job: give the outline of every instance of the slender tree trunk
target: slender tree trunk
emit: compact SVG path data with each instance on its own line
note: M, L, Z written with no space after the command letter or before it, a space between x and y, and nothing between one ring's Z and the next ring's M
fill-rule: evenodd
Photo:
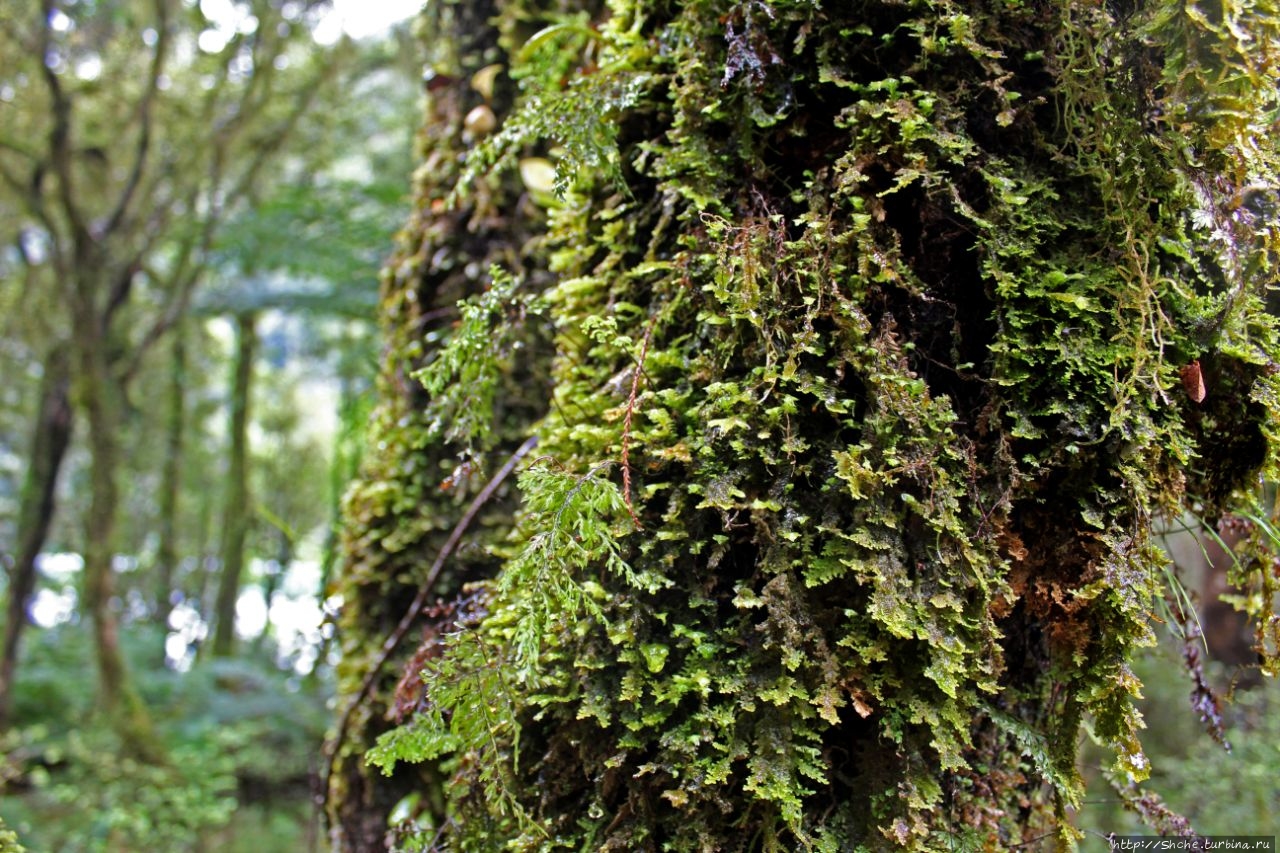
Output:
M173 582L178 560L177 529L185 432L185 388L187 368L187 350L184 329L180 324L174 331L166 428L165 452L160 495L159 540L156 564L155 621L166 633L172 608Z
M121 738L126 751L143 760L160 761L150 716L132 685L121 646L113 565L119 500L119 472L123 456L122 435L124 389L112 371L107 338L93 322L80 324L77 329L80 376L77 393L86 415L90 456L90 502L86 514L82 606L92 625L102 707Z
M28 606L35 587L37 558L44 545L55 511L55 496L57 480L73 430L73 418L69 395L69 366L63 351L55 351L45 363L45 372L41 385L39 406L31 444L30 461L22 491L16 560L10 571L8 610L0 662L0 728L8 725L21 635L29 621Z
M244 561L244 546L248 527L250 498L247 474L248 436L247 432L251 391L253 363L257 347L256 318L251 312L236 316L236 352L233 370L233 385L230 419L230 445L221 552L221 572L214 614L215 628L213 654L219 658L234 654L236 606L238 600Z

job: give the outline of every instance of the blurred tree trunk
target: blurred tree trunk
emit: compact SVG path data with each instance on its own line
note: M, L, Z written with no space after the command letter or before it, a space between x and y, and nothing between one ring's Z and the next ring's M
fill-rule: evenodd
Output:
M45 359L39 395L38 413L35 419L26 475L21 493L16 553L9 571L8 609L0 661L0 729L8 725L22 632L29 622L28 609L37 579L36 564L54 516L57 480L73 432L73 416L69 394L70 374L65 351L58 349Z
M103 709L114 724L127 751L146 760L159 759L150 716L132 684L120 641L120 602L115 595L115 568L119 479L123 462L123 436L126 400L123 380L116 371L119 362L112 357L116 343L94 309L97 294L107 289L93 278L97 265L86 257L78 267L74 347L78 371L75 393L85 414L90 461L90 499L86 515L82 607L92 626Z
M221 567L214 613L215 632L212 650L215 657L231 656L235 649L236 608L239 596L245 557L245 545L251 513L248 474L249 439L248 430L254 364L257 348L256 315L251 312L235 315L236 338L229 420L229 445L227 478L224 494L223 522L220 556Z
M173 605L174 582L178 561L178 524L185 436L187 366L188 362L185 323L180 321L173 330L165 430L165 442L160 494L158 541L154 600L155 620L166 636ZM165 654L162 642L161 656Z

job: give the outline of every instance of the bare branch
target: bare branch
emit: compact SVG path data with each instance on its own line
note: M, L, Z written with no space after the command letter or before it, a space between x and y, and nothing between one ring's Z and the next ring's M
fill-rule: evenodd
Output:
M146 87L137 107L138 122L140 126L138 140L130 173L116 205L105 226L104 233L114 233L127 215L144 173L151 145L153 126L152 106L163 75L170 37L169 9L167 0L155 0L156 14L156 30L158 34Z
M72 247L79 263L87 262L92 239L83 215L75 201L72 167L71 121L73 105L57 74L50 65L49 56L53 46L51 31L51 19L57 8L55 0L42 0L43 23L39 32L38 55L43 79L50 96L50 111L52 119L49 141L51 164L58 178L60 203L71 230Z
M200 234L183 242L177 263L168 278L168 285L162 288L165 293L165 303L154 321L134 346L130 357L121 372L122 381L128 382L139 370L147 353L186 313L195 287L204 271L203 265L195 260L197 256L203 256L211 246L216 226L216 218L210 217L205 222ZM194 205L200 193L198 185L192 191L188 204ZM144 267L143 253L136 258L139 268ZM161 224L152 239L157 238L164 228Z

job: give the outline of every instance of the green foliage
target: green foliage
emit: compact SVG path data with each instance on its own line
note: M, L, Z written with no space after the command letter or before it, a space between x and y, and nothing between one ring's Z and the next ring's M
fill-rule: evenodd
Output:
M644 54L634 32L624 33L612 27L612 50L599 51L604 38L589 21L589 13L581 9L531 35L521 46L510 73L528 94L495 135L483 140L467 155L466 166L451 196L456 201L469 193L479 179L513 166L520 154L533 145L550 146L555 158L554 195L563 199L578 173L603 177L625 189L617 143L617 118L640 102L651 82L650 75L636 72L631 60ZM591 73L578 73L582 66L591 67ZM624 40L628 46L624 51L615 49Z
M1232 834L1270 825L1269 809L1280 795L1274 771L1280 737L1274 712L1278 691L1274 680L1250 689L1237 690L1223 705L1230 751L1202 733L1200 724L1187 711L1187 677L1173 661L1177 653L1165 644L1137 659L1135 669L1143 679L1145 697L1140 704L1148 727L1143 739L1153 763L1152 775L1137 795L1158 794L1167 808L1184 817L1201 834ZM1127 809L1120 796L1108 797L1106 781L1099 779L1098 792L1078 811L1077 824L1088 833L1144 833L1143 818ZM1084 753L1086 776L1100 776L1101 750L1088 747ZM1209 669L1214 681L1221 683L1226 678L1217 668Z
M0 853L26 853L26 848L21 845L17 836L13 831L9 829L2 819L0 819Z
M646 79L623 73L601 72L590 77L577 79L565 91L532 97L525 101L520 111L508 119L501 131L476 149L468 161L461 186L466 186L497 169L511 168L524 148L535 142L551 142L558 145L553 190L556 196L563 197L580 170L603 174L615 181L621 180L621 171L616 144L616 124L598 120L598 110L605 110L605 115L614 115L638 101L646 85Z
M139 668L141 694L158 720L165 762L156 765L127 756L109 726L94 714L92 698L82 685L92 682L85 631L73 625L34 632L15 700L15 725L3 743L5 795L0 813L33 849L77 851L144 850L200 851L210 849L214 838L229 839L241 817L241 786L276 793L283 805L300 785L303 803L326 720L322 698L287 686L287 675L268 664L249 660L212 662L185 673ZM152 633L133 629L124 632L126 652L134 664L153 654L158 641Z
M199 851L201 835L228 822L236 809L234 764L227 751L236 735L230 733L193 740L173 747L168 765L158 766L122 757L110 733L100 729L88 732L72 731L64 740L42 744L42 761L57 768L56 773L38 771L32 774L37 793L32 811L14 819L19 826L31 822L29 841L43 849L98 851L153 848L178 851Z
M547 211L542 301L556 336L548 414L532 427L545 458L521 477L524 502L510 540L487 545L503 568L483 589L479 614L426 655L422 710L370 755L384 769L400 761L443 761L454 785L433 821L452 849L873 850L1012 849L1054 832L1068 848L1078 839L1065 817L1084 795L1074 758L1083 721L1114 754L1116 775L1134 784L1148 774L1131 657L1146 643L1166 567L1151 530L1160 514L1234 507L1275 454L1278 337L1261 301L1276 247L1277 225L1232 200L1250 184L1279 182L1274 151L1254 143L1274 121L1275 91L1235 81L1266 79L1272 58L1252 58L1234 28L1275 46L1271 13L1232 9L1230 25L1202 24L1178 3L1132 11L1068 1L1050 4L642 3L619 0L597 17L559 19L535 3L501 3L499 28L554 18L514 60L525 94L501 131L474 151L449 198L483 203L490 173L537 141L563 147L558 202ZM451 441L484 439L509 341L532 334L521 313L477 298L427 374L428 412L479 413ZM1149 36L1171 26L1225 46L1210 59ZM1231 107L1213 98L1211 61L1230 69Z
M1161 765L1164 773L1152 784L1176 811L1185 816L1198 831L1205 834L1230 834L1248 827L1267 827L1273 805L1280 796L1280 782L1273 771L1280 756L1280 726L1274 709L1277 698L1273 684L1264 689L1237 693L1230 713L1233 723L1231 731L1232 750L1228 752L1208 738L1194 739L1185 757L1170 759Z
M516 724L515 696L508 682L501 650L488 638L466 628L449 636L443 656L428 670L434 689L424 714L409 724L383 734L366 758L389 776L398 762L421 762L456 752L459 761L476 768L469 776L469 789L474 785L474 796L482 797L499 817L528 822L522 805L514 795L513 774L519 760L519 728Z
M483 294L459 302L460 320L454 332L432 361L415 372L414 376L432 396L429 433L441 435L451 441L468 441L486 449L494 423L494 401L502 376L510 370L507 360L519 356L520 342L510 331L528 315L539 311L539 305L526 295L517 295L519 281L497 267L490 269L492 284Z

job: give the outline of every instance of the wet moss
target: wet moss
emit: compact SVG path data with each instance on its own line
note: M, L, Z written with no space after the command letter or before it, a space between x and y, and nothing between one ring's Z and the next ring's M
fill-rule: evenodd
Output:
M453 204L486 199L507 165L534 154L557 159L557 188L536 245L513 264L508 323L552 335L548 383L508 390L526 417L510 420L507 445L536 434L539 451L521 478L522 508L487 548L498 575L478 588L478 609L420 665L426 692L418 718L382 739L372 756L387 769L406 759L446 759L448 849L736 850L1013 849L1052 833L1071 844L1068 817L1083 795L1073 762L1081 724L1112 747L1127 779L1146 775L1129 656L1148 639L1165 563L1150 531L1161 513L1232 505L1274 461L1276 333L1257 293L1274 279L1275 226L1233 202L1248 184L1275 180L1275 152L1255 143L1274 101L1269 58L1187 6L1151 3L1123 9L1080 3L615 2L600 11L499 4L496 21L507 35L531 19L549 23L509 59L522 89L501 130L471 153ZM428 337L428 413L450 404L466 335ZM1274 44L1278 21L1242 11L1233 23ZM1183 369L1199 363L1209 397L1187 391ZM424 223L457 215L423 208Z

